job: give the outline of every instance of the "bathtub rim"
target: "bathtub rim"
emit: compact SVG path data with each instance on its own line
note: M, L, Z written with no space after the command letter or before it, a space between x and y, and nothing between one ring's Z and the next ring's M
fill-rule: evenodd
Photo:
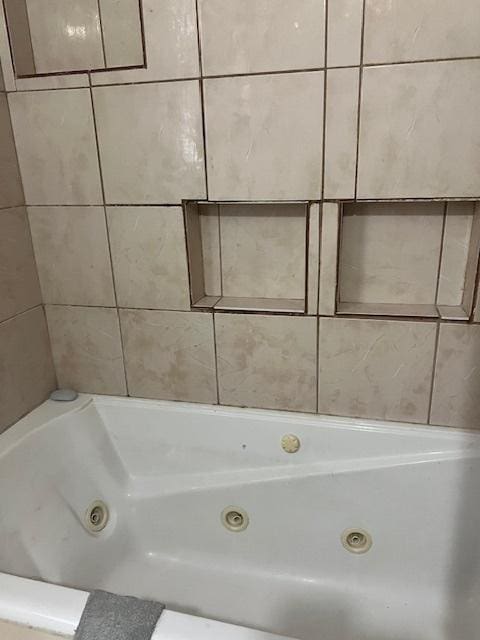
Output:
M471 445L480 449L480 429L451 427L445 426L372 419L346 417L288 411L204 404L179 401L148 399L131 397L81 393L76 400L69 402L62 402L47 400L19 420L0 434L0 457L6 454L32 433L42 429L65 416L83 411L91 405L109 407L124 406L165 410L186 414L196 414L235 417L243 420L251 418L261 421L270 422L276 419L286 425L300 425L313 428L334 428L341 431L359 431L367 433L381 433L407 437L417 435L434 440L452 441L461 440L465 447L467 437L471 441Z
M89 595L87 592L46 582L23 578L0 572L0 622L8 622L22 627L45 632L54 636L73 638ZM230 640L296 640L290 638L248 628L166 609L162 614L152 636L152 640L222 640L226 637Z

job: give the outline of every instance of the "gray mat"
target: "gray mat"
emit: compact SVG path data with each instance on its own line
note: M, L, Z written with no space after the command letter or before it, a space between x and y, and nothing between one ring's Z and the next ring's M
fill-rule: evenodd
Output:
M102 591L95 591L90 594L73 640L150 640L159 618L165 606L156 602L138 599L133 597L121 596Z

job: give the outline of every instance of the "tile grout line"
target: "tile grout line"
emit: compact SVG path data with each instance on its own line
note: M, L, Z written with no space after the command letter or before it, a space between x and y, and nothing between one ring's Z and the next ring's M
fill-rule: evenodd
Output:
M105 69L107 69L107 62L105 46L105 39L104 35L102 15L101 6L101 0L97 0L98 13L100 25L100 32L102 51L104 66ZM89 74L89 82L91 85L90 78L90 71Z
M431 424L431 416L432 410L434 389L438 355L441 323L437 318L436 327L435 343L434 350L434 354L432 366L432 375L431 380L427 418L426 424L429 425Z
M53 347L53 343L51 335L50 327L48 322L47 309L45 304L42 304L43 313L47 332L48 339L48 343L51 359L55 380L56 388L60 388L59 382Z
M118 301L117 291L113 263L111 245L110 232L108 222L104 180L103 175L97 125L95 108L93 96L93 88L91 82L91 74L89 74L89 89L92 113L93 124L98 163L100 184L103 203L104 221L105 225L112 282L117 320L119 328L119 333L125 384L126 395L129 396L128 382L126 368L124 341Z
M438 312L438 297L440 286L440 280L442 268L443 258L445 239L446 228L447 212L447 203L444 204L443 211L442 221L441 242L440 247L438 264L436 281L435 298L435 305L437 308L437 314Z
M199 7L199 0L195 0L196 25L197 33L198 60L200 76L199 80L200 100L201 104L202 124L203 149L204 155L205 188L207 202L209 199L209 188L208 171L207 148L206 112L205 107L205 95L203 79L203 58L201 42L200 20Z
M218 372L218 354L217 349L216 326L216 314L214 309L211 313L212 318L213 332L213 344L214 350L215 370L216 388L217 400L217 404L220 405L219 377Z
M480 201L480 194L476 196L416 197L400 197L358 198L356 201L351 198L343 198L336 199L326 198L325 200L319 199L296 200L288 199L255 201L241 200L216 200L208 201L204 199L198 199L194 201L200 204L260 204L318 204L322 205L326 203L337 204L341 205L346 204L355 204L355 202L368 203L397 203L405 202L409 203L424 202L428 203L431 202L446 203L455 202L471 202L475 203ZM60 207L64 208L73 207L80 207L84 208L91 207L100 207L105 206L110 208L131 207L138 207L153 208L157 207L182 208L182 202L163 202L149 203L141 202L119 203L106 203L101 202L94 204L64 204L60 203L40 204L26 204L24 203L6 206L0 206L0 212L5 210L26 207L39 208Z
M323 314L307 315L303 312L291 311L280 311L249 309L216 309L201 307L186 309L172 309L148 307L134 307L123 305L118 307L119 311L123 310L132 311L154 311L168 313L206 313L248 315L295 317L303 318L307 317L316 318L340 318L354 321L368 319L374 321L409 322L424 323L435 323L456 326L468 325L467 320L444 319L431 316L402 315L396 316L389 315L347 314L338 314L334 316ZM63 307L112 310L118 308L113 306L45 302L42 306L49 307ZM38 304L26 310L28 311L42 304ZM12 316L2 322L12 319L17 316Z
M218 228L219 255L220 282L220 292L222 298L224 294L223 264L222 245L221 237L221 205L217 204Z
M324 88L323 99L323 120L322 125L323 129L322 146L322 158L321 181L321 200L324 201L325 185L325 174L326 144L327 122L326 124L327 116L327 84L328 72L327 67L328 57L328 22L329 0L324 0L324 5L325 9L324 14L324 18L325 22L324 27L324 63L325 69L323 73L323 84Z
M153 80L139 80L127 82L100 82L91 86L95 87L106 87L140 85L174 82L185 82L209 79L223 79L256 76L265 76L304 73L312 73L330 70L353 69L358 69L361 65L335 65L327 67L296 68L281 70L268 70L256 72L233 73L229 74L192 76L165 78L160 78ZM480 56L464 56L466 57L436 58L415 60L371 63L363 63L363 68L399 66L418 64L471 61L480 60ZM18 93L65 90L71 90L89 87L88 83L80 83L76 86L68 87L53 87L6 90L5 93ZM77 72L50 74L38 74L34 76L25 76L18 79L22 80L33 80L44 78L51 78L56 79L63 76L86 75L91 74L87 69ZM125 70L145 69L145 67L130 67ZM114 69L118 71L122 69Z
M354 199L356 202L358 195L358 176L359 164L360 142L361 105L362 101L363 77L364 42L365 36L365 24L366 4L366 0L363 0L362 7L361 37L360 44L359 77L357 113L356 149L355 174L354 195Z
M320 318L319 314L320 296L321 254L321 242L323 230L323 205L325 194L326 154L327 122L328 92L328 41L329 31L328 27L329 9L329 0L325 0L324 51L324 85L323 108L323 129L322 152L322 170L321 201L318 205L318 221L317 256L318 254L316 296L317 300L315 312L316 318L316 336L315 369L315 413L319 414L320 368L319 337L320 327Z
M43 308L45 305L41 302L40 302L14 314L5 318L1 320L0 321L0 326L13 320L38 308Z

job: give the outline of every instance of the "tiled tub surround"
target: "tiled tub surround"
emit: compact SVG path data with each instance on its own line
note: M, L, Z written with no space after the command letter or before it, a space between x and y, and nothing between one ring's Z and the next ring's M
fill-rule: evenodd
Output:
M398 317L338 317L338 293L362 292L362 301L375 304L389 292L389 303L460 305L465 287L465 270L469 249L469 216L430 216L422 225L420 212L407 221L392 209L387 222L361 228L363 243L355 242L360 231L351 227L349 256L362 257L363 280L352 272L346 281L337 269L342 228L335 201L351 200L413 200L480 200L480 121L477 114L480 72L479 9L476 0L430 2L364 0L281 0L219 2L215 0L144 0L147 68L26 80L14 79L3 29L0 33L0 54L8 95L59 383L85 391L297 410L478 428L480 379L477 370L480 311L477 303L467 321L412 314L411 307ZM229 282L253 297L271 266L270 295L278 296L281 281L297 286L289 266L308 255L308 307L306 315L191 309L188 263L182 205L183 200L221 201L317 201L317 224L310 227L308 246L281 240L289 233L278 215L278 240L252 215L247 230L241 221L224 242L229 254L219 256L214 213L201 226L206 296L218 292L220 263ZM388 277L399 254L409 261L401 288ZM272 262L251 260L264 238ZM430 202L419 208L443 208Z
M6 95L0 91L0 307L0 432L43 401L55 386L55 378L48 334L34 255L17 162Z

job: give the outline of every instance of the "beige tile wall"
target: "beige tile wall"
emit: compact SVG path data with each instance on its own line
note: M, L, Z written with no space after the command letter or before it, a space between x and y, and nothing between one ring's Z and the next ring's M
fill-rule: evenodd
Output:
M337 318L337 295L372 303L401 302L460 304L472 218L428 214L444 205L416 203L419 199L480 199L480 121L477 107L480 96L479 10L477 0L464 0L461 12L449 0L413 2L373 0L329 0L326 12L324 0L230 0L144 0L147 68L15 81L3 26L0 30L0 51L40 277L59 382L85 391L324 413L479 428L479 387L475 350L479 344L480 302L468 323L421 318ZM311 219L309 242L308 316L191 311L188 268L181 203L183 199L226 201L326 201ZM257 290L256 273L267 265L272 271L271 296L278 295L283 281L296 293L292 264L305 259L288 218L231 217L222 230L215 205L201 223L202 239L210 254L205 273L206 293L219 290L218 264L227 265L226 280L253 296ZM394 204L384 205L389 215L341 222L335 201L412 199L413 217ZM16 220L24 219L18 178L0 184L0 206L7 206ZM8 145L0 150L0 165L12 171ZM15 256L21 273L29 271L25 252ZM239 253L239 240L251 242L251 251ZM268 232L269 243L257 244ZM337 293L339 269L343 284Z
M0 92L0 432L43 401L56 384L47 327L26 209L18 166L6 94ZM0 86L3 87L3 78L0 72Z

